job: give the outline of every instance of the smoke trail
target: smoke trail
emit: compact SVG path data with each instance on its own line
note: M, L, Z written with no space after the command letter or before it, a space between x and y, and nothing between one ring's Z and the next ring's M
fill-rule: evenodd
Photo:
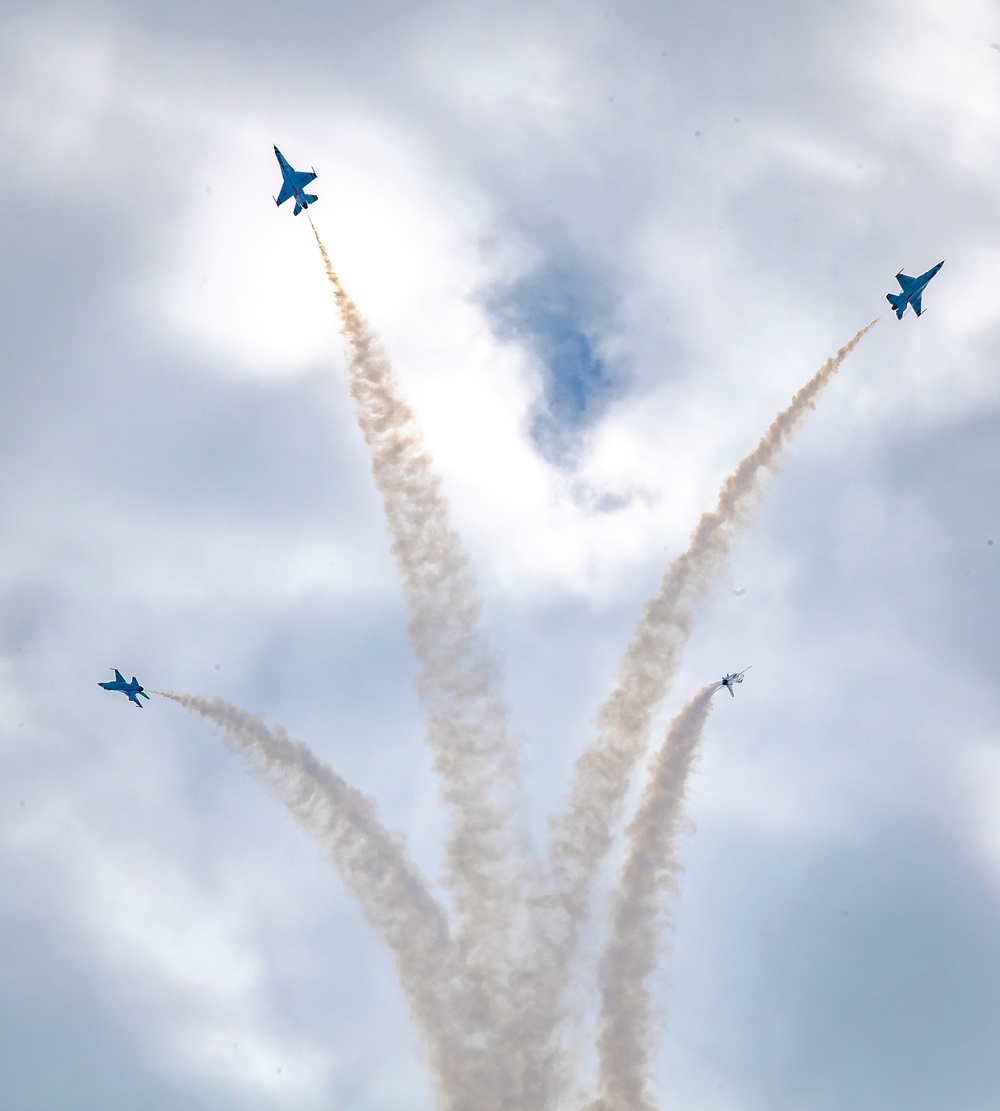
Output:
M425 1048L437 1088L438 1105L456 1111L485 1105L491 1093L480 1088L486 1070L472 1062L473 1051L466 1042L466 1021L458 993L459 969L444 910L431 894L398 835L390 834L379 821L374 802L350 785L317 758L305 744L290 738L280 727L268 728L260 719L220 699L169 692L155 692L214 722L228 733L233 748L245 759L257 778L274 792L295 820L312 836L393 956L397 974Z
M765 469L777 470L781 452L843 362L878 320L863 328L816 372L774 420L758 444L723 484L715 510L704 514L693 533L687 550L674 560L648 604L624 656L613 691L597 713L597 737L578 759L568 807L551 821L550 866L553 889L543 909L537 972L539 1006L550 1027L556 1029L561 995L587 906L594 877L609 847L613 827L619 819L633 768L645 749L654 714L666 694L691 630L695 609L723 570L731 548L754 506Z
M602 987L602 1023L597 1043L599 1092L605 1105L623 1111L655 1111L655 1104L645 1090L650 1059L656 1047L653 1004L648 981L656 965L662 935L665 895L676 889L676 878L680 868L673 854L673 844L682 822L686 785L718 683L714 683L701 690L675 717L653 762L650 779L626 835L629 848L614 905Z
M498 691L497 663L478 625L481 604L460 539L450 524L448 507L412 410L404 401L384 350L340 281L314 225L310 221L332 290L347 345L350 388L362 433L371 452L373 476L381 494L410 612L409 632L422 668L417 689L429 712L428 737L445 800L455 814L447 845L448 885L452 893L458 940L467 958L471 981L485 1025L496 1026L499 1009L510 1013L515 982L509 974L512 947L523 937L525 888L537 870L528 846L520 781L519 754L507 731L507 706Z

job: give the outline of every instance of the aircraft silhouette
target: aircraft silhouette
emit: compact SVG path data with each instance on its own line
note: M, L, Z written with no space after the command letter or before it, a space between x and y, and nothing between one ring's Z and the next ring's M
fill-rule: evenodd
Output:
M908 304L912 307L916 315L920 316L922 312L921 303L922 292L929 282L938 272L944 264L943 260L925 273L915 278L908 276L901 271L895 276L901 288L901 294L886 294L887 299L895 311L898 319L901 319Z
M283 181L282 187L277 198L273 198L278 206L294 196L295 202L294 215L298 215L303 210L319 199L316 195L305 193L303 188L316 178L316 171L302 172L294 170L275 145L274 151L280 165Z
M720 686L726 688L729 692L731 697L735 697L733 685L737 683L742 683L744 673L754 665L750 665L747 669L739 673L731 673L724 676L720 682Z
M115 670L115 680L97 684L105 690L121 692L126 695L131 702L142 708L142 704L139 700L139 695L149 700L150 696L144 693L144 689L133 675L131 682L127 682L116 667Z

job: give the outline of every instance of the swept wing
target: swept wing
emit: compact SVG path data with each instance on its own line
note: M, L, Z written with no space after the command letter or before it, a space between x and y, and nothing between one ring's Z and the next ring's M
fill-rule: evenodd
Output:
M904 294L913 288L917 283L917 279L910 276L906 275L901 271L896 276L897 281L899 284L901 289Z

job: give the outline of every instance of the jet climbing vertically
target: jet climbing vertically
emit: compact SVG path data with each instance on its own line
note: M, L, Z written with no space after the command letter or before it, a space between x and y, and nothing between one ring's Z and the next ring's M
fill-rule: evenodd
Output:
M921 315L921 297L923 290L944 264L943 260L930 270L916 278L908 276L901 271L896 276L901 289L901 294L887 294L887 299L895 311L897 318L901 319L908 304L912 307L917 316Z
M294 215L298 215L303 210L319 199L316 195L305 193L303 188L314 180L317 176L314 170L310 172L300 172L293 169L283 156L275 145L274 151L280 166L283 178L283 184L278 196L274 198L276 205L280 205L294 196L295 202Z
M125 694L131 702L142 708L142 704L139 700L139 695L149 700L149 695L145 694L144 689L133 675L131 682L126 681L116 667L114 681L99 684L103 689L111 691L118 691Z

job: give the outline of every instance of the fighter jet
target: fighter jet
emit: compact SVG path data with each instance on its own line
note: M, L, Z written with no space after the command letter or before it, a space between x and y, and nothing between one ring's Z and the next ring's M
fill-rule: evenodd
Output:
M721 680L719 685L726 688L729 692L731 697L735 697L733 686L737 683L742 683L745 672L750 669L754 665L750 665L747 669L739 673L733 673L725 675Z
M887 299L895 311L898 319L901 319L908 304L912 307L917 316L922 315L921 298L923 290L944 264L944 260L925 273L915 278L905 275L901 270L896 276L901 289L901 294L887 294Z
M133 675L131 682L127 682L118 670L114 668L115 676L114 681L97 684L104 689L111 691L118 691L127 695L129 700L142 708L142 703L138 700L140 695L148 700L150 696L144 693L144 689Z
M273 198L278 206L294 196L295 202L294 215L298 215L302 210L318 200L318 196L303 192L305 186L314 180L317 176L314 170L310 172L300 172L293 169L275 145L274 151L280 166L283 178L283 185L277 198Z

